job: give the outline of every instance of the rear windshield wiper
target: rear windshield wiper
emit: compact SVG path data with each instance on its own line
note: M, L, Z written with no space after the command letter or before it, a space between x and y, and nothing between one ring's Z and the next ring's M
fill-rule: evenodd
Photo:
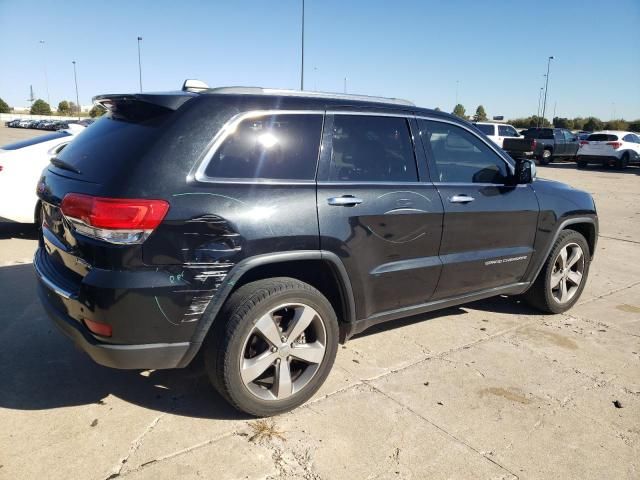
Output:
M68 163L63 160L62 160L57 157L52 157L50 160L51 164L59 168L71 171L77 174L81 174L82 172L75 167Z

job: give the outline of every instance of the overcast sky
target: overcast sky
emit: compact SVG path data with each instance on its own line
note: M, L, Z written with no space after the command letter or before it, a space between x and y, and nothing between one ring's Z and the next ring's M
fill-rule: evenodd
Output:
M349 92L407 98L422 106L452 111L457 97L470 114L481 103L489 115L526 116L536 113L539 89L543 86L548 56L552 55L547 116L580 116L640 118L640 0L590 1L530 1L526 2L462 0L438 1L362 1L306 0L305 55L305 88L341 92L345 76ZM300 88L301 0L239 1L78 1L0 0L0 97L12 106L26 106L31 84L37 97L47 99L44 65L47 71L49 96L53 107L62 99L75 100L72 59L77 61L80 104L87 105L95 94L138 91L137 36L142 36L142 70L144 91L179 89L185 78L200 78L212 86L237 85Z

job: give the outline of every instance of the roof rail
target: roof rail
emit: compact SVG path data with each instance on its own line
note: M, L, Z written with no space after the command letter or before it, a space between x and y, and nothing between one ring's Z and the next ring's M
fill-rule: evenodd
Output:
M231 86L233 87L223 87L211 88L204 90L198 90L206 93L219 94L235 94L258 95L273 95L310 98L329 99L339 99L382 103L406 106L416 106L413 102L403 99L382 97L324 92L280 89L253 87Z

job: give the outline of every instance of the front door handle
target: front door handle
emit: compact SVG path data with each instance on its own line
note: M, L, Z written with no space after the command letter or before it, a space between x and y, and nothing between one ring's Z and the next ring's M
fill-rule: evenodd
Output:
M363 200L352 195L344 195L340 197L331 197L327 199L328 204L334 206L346 206L348 207L357 205L362 203Z
M449 198L449 202L452 203L467 203L471 202L475 200L474 198L465 194L461 194L459 195L455 195Z

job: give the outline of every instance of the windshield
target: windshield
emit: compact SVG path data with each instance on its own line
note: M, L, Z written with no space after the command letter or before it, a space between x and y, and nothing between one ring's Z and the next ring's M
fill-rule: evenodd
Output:
M0 148L4 150L16 150L22 148L57 139L66 137L72 135L68 132L64 131L58 131L53 133L48 134L21 141L6 145Z

